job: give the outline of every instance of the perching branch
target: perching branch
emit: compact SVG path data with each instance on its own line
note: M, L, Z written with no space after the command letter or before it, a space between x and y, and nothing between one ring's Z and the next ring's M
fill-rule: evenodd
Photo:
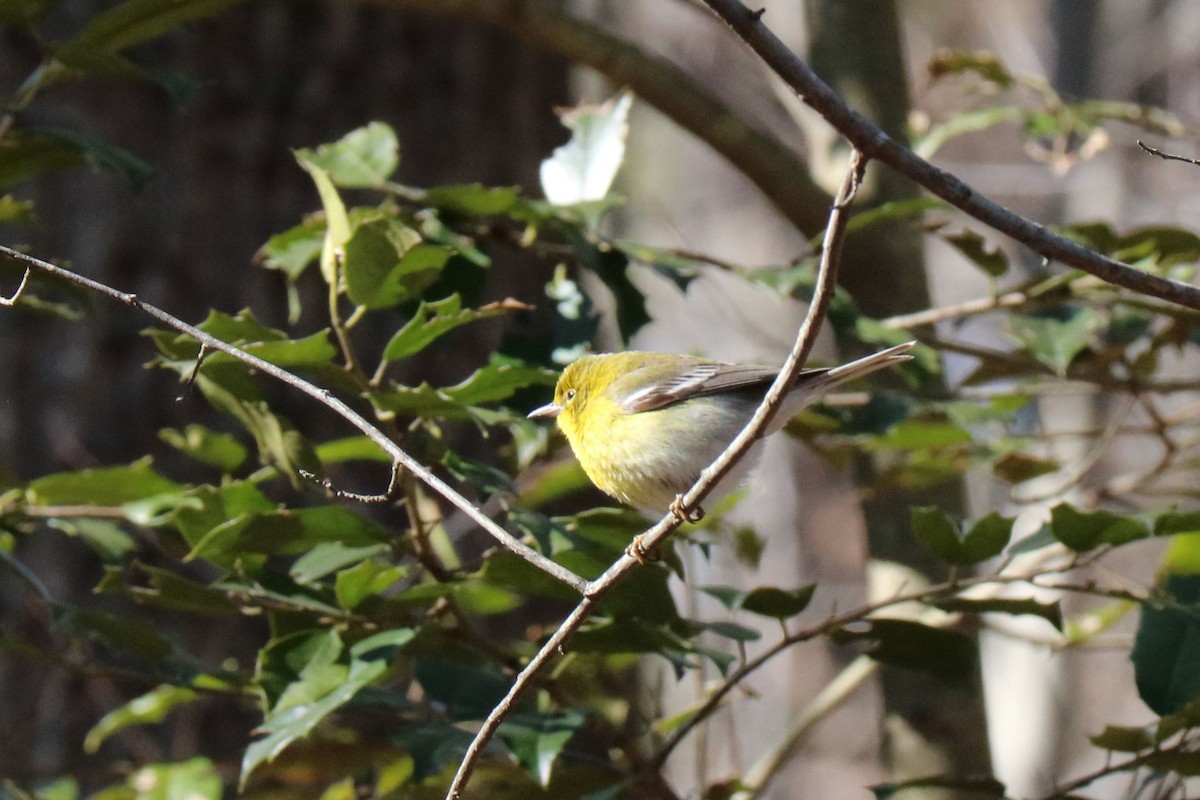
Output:
M128 305L170 327L194 338L206 349L222 352L312 397L352 424L376 444L393 459L393 473L401 467L415 475L467 515L504 546L535 566L581 593L586 591L589 584L582 578L522 543L481 512L475 505L413 458L378 428L344 402L325 390L279 367L212 336L156 307L141 300L134 294L121 292L109 286L0 244L0 254L38 270Z
M926 161L888 135L849 106L759 20L761 13L753 12L738 0L703 0L706 4L740 36L760 58L812 108L868 158L877 159L986 225L1009 236L1045 257L1088 272L1109 283L1195 309L1200 309L1200 288L1140 271L1069 240L1032 221L1018 215L981 195L960 179Z
M863 177L868 159L854 150L847 174L830 211L813 297L791 352L753 417L717 459L703 471L696 482L681 499L679 512L674 510L638 538L644 550L652 551L682 525L688 510L696 508L764 433L794 382L814 344L835 289L842 242L848 218L848 207ZM495 732L531 685L539 672L565 645L570 636L589 618L604 595L639 563L635 557L627 553L587 586L583 600L543 645L520 673L503 699L493 708L470 744L447 792L446 800L459 800L474 769Z

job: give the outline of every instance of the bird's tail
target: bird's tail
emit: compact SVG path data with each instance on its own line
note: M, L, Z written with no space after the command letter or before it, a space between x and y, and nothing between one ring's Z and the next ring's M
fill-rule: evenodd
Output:
M908 353L916 344L914 340L889 348L833 368L807 370L802 372L793 391L799 390L813 399L842 384L912 358Z

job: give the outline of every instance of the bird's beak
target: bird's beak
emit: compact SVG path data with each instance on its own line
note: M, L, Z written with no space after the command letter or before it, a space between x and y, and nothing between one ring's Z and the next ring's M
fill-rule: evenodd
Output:
M534 410L528 413L527 418L531 419L548 418L555 418L563 411L563 406L554 403L550 403Z

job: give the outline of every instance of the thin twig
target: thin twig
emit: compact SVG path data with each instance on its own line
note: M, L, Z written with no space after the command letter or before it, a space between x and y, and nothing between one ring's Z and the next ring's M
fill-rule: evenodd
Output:
M1150 154L1158 157L1164 160L1178 161L1195 165L1200 166L1200 160L1190 158L1165 152L1149 146L1143 143L1139 138L1136 142L1141 149Z
M848 217L847 208L861 181L868 159L854 150L846 177L830 212L814 294L792 350L754 416L714 463L703 471L697 481L680 501L681 510L694 509L761 436L793 383L814 343L835 288L841 245ZM627 553L587 587L584 598L544 644L517 677L504 698L493 708L470 744L447 792L446 800L459 800L474 769L495 732L533 682L538 673L564 647L566 642L591 614L601 598L639 563ZM646 550L653 550L683 523L684 514L671 512L640 537Z
M403 465L397 460L392 466L392 471L389 485L383 494L362 494L335 488L331 480L321 478L317 475L304 469L299 470L300 475L306 479L316 483L334 495L335 497L365 504L382 504L389 503L395 500L401 495L400 486L400 477L404 470Z
M192 369L185 379L183 388L176 397L176 402L181 402L187 398L191 393L194 387L202 365L210 351L207 344L201 343L195 363Z
M759 800L773 779L813 728L846 700L873 675L878 671L880 663L866 655L860 655L852 661L819 692L791 722L787 731L780 741L745 772L739 781L742 787L730 800Z
M802 101L817 112L855 147L870 158L879 160L964 212L1048 258L1088 272L1112 284L1191 308L1200 309L1200 288L1138 270L1083 246L1010 211L980 194L962 180L924 160L850 107L774 34L739 0L703 0L782 80L796 92Z
M1057 485L1040 493L1021 497L1014 492L1013 502L1021 504L1031 504L1044 502L1062 495L1081 482L1103 457L1125 422L1136 403L1136 396L1131 396L1126 398L1122 408L1116 411L1101 435L1093 444L1090 451L1063 480L1059 481Z
M27 266L22 279L14 293L9 297L0 296L0 306L11 307L15 306L27 287L31 275L32 269Z
M203 331L138 298L136 294L121 292L109 286L37 258L0 245L0 254L21 262L40 271L83 287L136 309L173 329L186 334L212 349L226 354L310 396L336 413L363 433L406 470L411 472L462 511L505 547L553 577L582 593L590 586L584 579L522 543L481 512L475 505L412 457L382 431L343 401L321 388L276 365L250 354Z

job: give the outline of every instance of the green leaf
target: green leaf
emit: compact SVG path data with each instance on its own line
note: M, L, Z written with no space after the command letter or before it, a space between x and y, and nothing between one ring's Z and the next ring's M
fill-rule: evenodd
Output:
M163 569L139 563L136 568L147 580L147 586L126 585L123 577L111 571L97 590L118 591L131 597L139 603L144 605L192 614L211 616L223 616L241 613L241 608L224 589L201 584Z
M1060 376L1065 377L1067 369L1076 356L1090 345L1101 322L1098 313L1089 308L1069 309L1057 316L1027 316L1013 315L1008 318L1011 335L1035 358L1052 369Z
M341 463L355 461L362 461L391 464L392 459L378 444L368 437L364 435L341 438L316 445L315 450L318 457L323 464Z
M816 584L811 584L794 590L785 590L774 587L758 587L747 594L740 601L737 607L759 615L782 620L792 617L804 611L810 603L816 588Z
M65 505L118 506L158 495L181 492L184 487L160 475L152 469L150 459L144 459L129 465L59 473L36 479L27 486L27 501L34 505Z
M321 506L309 508L281 510L268 513L241 515L211 529L193 547L188 559L203 557L223 564L230 557L242 554L294 554L308 551L322 543L335 542L352 547L368 546L389 541L389 534L377 524L342 506Z
M223 341L237 346L258 357L282 367L315 366L329 363L338 353L328 338L328 331L323 330L300 339L290 339L284 331L265 326L257 320L251 311L245 309L232 316L218 311L210 311L208 316L197 328ZM233 363L233 358L223 353L214 353L206 358L205 365Z
M930 61L927 68L932 80L936 81L946 77L972 73L1003 88L1010 88L1014 82L1013 75L996 55L985 51L974 51L944 50L937 53Z
M549 786L552 768L555 762L569 741L585 724L587 717L583 711L569 709L564 711L545 713L519 713L510 715L502 724L496 734L502 740L524 769L534 776L543 787Z
M479 489L486 497L499 492L514 498L517 492L516 485L510 476L497 468L463 458L448 450L442 458L442 463L457 480L471 485Z
M215 432L201 425L191 424L182 431L167 428L159 431L159 439L180 450L196 460L211 466L225 473L231 473L244 462L247 456L247 450L234 436Z
M264 267L284 272L290 280L297 280L308 267L320 258L326 231L326 226L322 221L312 220L270 237L259 252L258 257Z
M839 644L863 640L873 643L867 654L875 660L903 668L930 674L951 685L965 688L972 685L978 676L978 653L974 641L969 637L954 631L932 627L909 620L893 619L872 619L865 630L843 628L833 633L832 639Z
M1001 613L1013 615L1029 615L1038 616L1046 620L1058 630L1063 631L1063 617L1061 605L1058 601L1044 603L1032 598L994 598L980 599L957 597L951 597L937 600L932 604L941 610L953 613Z
M83 744L86 753L96 753L103 742L112 735L127 727L161 722L173 710L194 700L197 695L195 691L182 687L164 684L142 695L131 700L122 706L107 713L88 731Z
M939 198L925 197L918 197L903 200L891 201L870 209L857 213L851 218L846 227L847 234L862 230L883 222L919 217L927 211L947 208L948 204ZM817 244L824 238L822 234L818 239Z
M1144 727L1106 726L1101 733L1088 737L1093 745L1111 751L1133 753L1152 748L1158 743L1153 732Z
M293 564L289 574L299 584L312 584L329 575L352 565L356 565L376 555L382 554L388 550L388 545L378 544L355 547L346 547L341 541L321 542L307 552Z
M138 769L129 776L127 784L136 800L179 800L183 798L190 800L221 800L223 793L221 776L212 762L208 758L196 757L179 763L150 765Z
M439 389L423 384L417 387L404 387L388 392L373 392L369 399L382 412L412 417L443 419L474 419L486 425L501 419L485 413L475 406L506 400L519 390L531 386L552 386L557 380L557 373L538 367L504 364L492 364L479 369L459 384Z
M247 779L260 764L269 763L294 741L307 735L326 717L348 702L362 689L380 679L387 671L387 662L383 660L353 660L347 668L316 661L305 667L298 683L289 685L286 705L281 701L279 707L268 715L259 729L267 736L250 744L243 757L240 785L243 789Z
M120 651L132 653L151 662L160 662L172 652L172 646L158 631L153 624L144 620L131 619L126 616L88 609L71 609L65 613L65 618L84 627L98 639Z
M489 216L502 214L508 211L516 204L520 193L518 187L486 187L478 183L473 184L437 186L426 190L424 200L426 204L444 211L465 216Z
M1078 552L1085 552L1104 544L1118 546L1147 537L1151 534L1144 523L1132 517L1125 517L1105 511L1081 512L1066 504L1060 504L1052 509L1050 526L1055 538L1069 548Z
M511 299L489 304L477 309L463 309L460 296L456 294L434 302L422 302L410 321L395 334L385 347L383 359L387 361L399 360L420 352L439 337L461 326L476 320L499 316L510 311L532 309L532 307Z
M62 531L70 536L77 537L83 541L107 564L120 563L129 555L137 550L139 546L135 539L110 520L81 517L66 518L52 518L46 521L49 527Z
M407 568L369 560L339 572L335 582L335 596L339 607L352 611L368 598L381 593L392 587L408 574Z
M991 798L1002 800L1006 797L1005 785L991 777L978 778L937 775L928 777L918 778L892 783L878 784L868 787L877 800L902 800L907 797L922 796L920 792L915 793L909 790L930 789L934 791L923 793L933 797L941 796ZM1060 800L1072 800L1068 796Z
M382 186L395 171L399 162L399 142L393 129L383 122L372 122L366 126L352 131L335 142L320 145L314 149L303 149L295 151L297 158L324 171L335 184L347 188L369 188Z
M348 213L334 183L325 170L302 157L301 153L296 153L297 161L310 175L318 191L326 219L326 225L320 260L321 273L327 284L333 286L337 284L339 272L338 265L352 232Z
M32 201L18 201L11 195L2 195L0 199L0 223L7 223L26 222L32 220L34 205Z
M1113 244L1110 254L1116 259L1128 262L1148 261L1160 270L1180 264L1191 264L1200 259L1200 236L1190 230L1169 226L1148 226L1130 231L1116 240Z
M7 2L0 2L0 24L17 27L30 25L42 19L56 4L57 0L7 0ZM53 798L53 800L63 800L60 798Z
M1061 466L1057 461L1041 458L1024 452L1010 451L995 459L992 464L992 472L999 479L1014 485L1057 471Z
M1131 657L1139 695L1152 710L1163 716L1175 713L1200 696L1200 575L1167 575L1162 589L1171 600L1171 605L1143 604L1139 624Z
M78 167L85 163L84 155L78 148L60 139L40 132L15 129L8 132L0 141L0 187L5 187L50 173Z
M703 624L703 629L722 637L741 642L757 641L762 638L761 632L757 630L731 622L722 621Z
M85 161L96 168L109 172L123 179L135 189L141 188L154 175L154 169L147 163L131 153L97 136L80 131L56 127L39 127L31 130L61 142L77 151Z
M373 309L390 308L414 298L436 281L453 252L447 247L422 243L418 233L400 221L392 218L380 218L357 224L344 246L346 287L352 302Z
M414 666L417 679L428 698L439 706L446 717L454 721L483 719L507 693L509 681L499 670L483 664L470 664L438 658L416 658Z
M980 519L964 530L944 512L934 506L911 509L911 525L914 536L926 549L942 560L955 565L973 565L1001 553L1011 537L1014 520L1005 518L994 512Z
M1180 574L1200 574L1200 533L1175 533L1162 560L1162 569L1163 573ZM1192 514L1178 516L1186 516L1193 517L1198 515ZM1155 536L1159 535L1156 524Z
M971 433L961 426L945 422L912 419L904 421L890 429L870 444L874 448L888 448L906 450L928 450L968 444L973 440Z
M995 247L989 248L985 239L975 231L965 230L960 233L943 235L943 239L984 272L991 277L996 278L1003 276L1007 271L1009 265L1007 255L1001 250Z
M128 0L123 3L93 16L75 38L60 48L55 55L62 60L69 60L74 52L92 50L117 53L154 38L188 23L213 16L243 0Z

